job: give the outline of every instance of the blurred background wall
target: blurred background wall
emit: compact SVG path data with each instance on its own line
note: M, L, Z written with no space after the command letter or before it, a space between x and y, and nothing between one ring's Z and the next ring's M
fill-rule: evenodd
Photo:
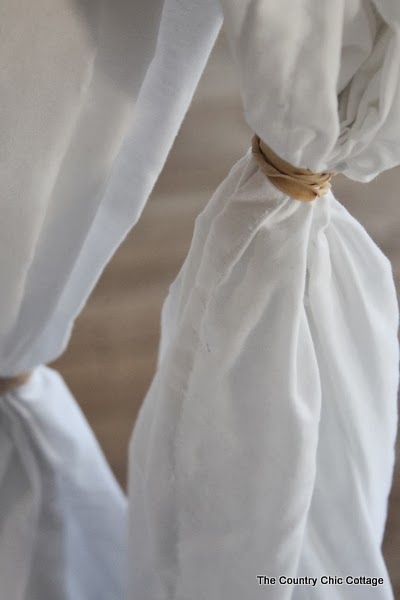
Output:
M54 365L63 375L93 428L115 473L122 485L126 485L127 445L136 415L154 374L159 333L161 304L189 249L195 218L205 205L218 185L226 176L233 165L248 149L252 133L243 120L239 90L232 61L223 33L217 43L175 144L141 219L110 262L83 312L77 320L68 350ZM338 175L333 180L333 190L337 198L364 226L374 240L392 262L398 292L400 288L400 166L381 175L370 184L358 184ZM392 492L384 546L385 556L396 594L400 598L400 466L398 463Z

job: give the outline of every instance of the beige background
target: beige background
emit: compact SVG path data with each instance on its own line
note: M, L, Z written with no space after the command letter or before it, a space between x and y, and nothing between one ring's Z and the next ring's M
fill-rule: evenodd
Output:
M125 486L127 445L135 417L153 376L159 335L160 310L169 285L177 273L189 248L195 217L203 208L217 186L225 177L231 167L248 149L252 133L244 122L237 82L225 40L221 38L218 42L166 165L140 221L122 245L107 268L85 309L77 321L70 345L66 353L54 364L61 372L78 400L100 441L118 479ZM382 174L370 184L357 184L338 175L333 181L333 189L336 196L363 225L392 262L398 291L400 287L400 212L399 201L400 167ZM400 476L398 467L392 492L384 548L385 555L396 594L400 599Z

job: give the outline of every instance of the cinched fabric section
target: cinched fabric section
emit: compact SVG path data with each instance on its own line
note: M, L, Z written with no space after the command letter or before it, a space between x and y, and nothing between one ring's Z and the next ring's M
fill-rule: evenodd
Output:
M252 139L252 153L256 160L262 171L271 181L276 187L293 198L302 201L311 201L326 194L331 187L330 180L336 173L315 173L308 169L301 169L292 165L278 156L268 145L255 134Z
M0 377L7 378L35 369L26 382L0 394L0 577L2 595L9 600L264 600L266 590L257 585L257 574L309 576L354 572L382 577L386 585L362 590L363 600L394 599L381 550L393 465L397 418L398 358L398 308L391 264L365 230L335 198L327 180L310 181L301 168L316 174L340 173L364 183L400 162L400 5L398 0L147 0L85 1L81 0L2 0L0 51L0 191ZM140 217L182 123L223 21L237 73L246 122L259 138L263 157L250 151L236 163L196 220L191 248L164 302L158 367L134 428L129 453L129 498L125 498L73 396L55 371L44 366L64 352L76 319L111 256ZM290 584L273 588L273 600L360 600L356 586L303 588ZM324 192L315 202L293 200L301 179L301 196ZM278 165L263 140L267 140L280 159L301 169Z

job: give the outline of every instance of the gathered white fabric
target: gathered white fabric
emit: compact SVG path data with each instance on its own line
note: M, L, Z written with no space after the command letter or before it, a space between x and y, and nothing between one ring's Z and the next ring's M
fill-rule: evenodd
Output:
M128 0L81 2L77 0L39 0L35 2L6 0L1 4L0 69L1 114L0 119L1 177L0 224L0 377L13 376L55 359L65 348L75 319L110 257L139 217L180 126L223 20L218 5L203 0L193 3L190 14L182 10L179 2ZM10 600L120 600L126 597L126 502L88 427L60 377L46 375L47 384L35 389L35 404L27 402L33 379L24 386L24 395L12 391L0 400L0 444L8 449L0 457L0 494L0 595ZM170 41L179 40L179 56Z
M142 600L224 598L320 599L393 598L381 550L393 465L397 421L398 351L397 333L398 310L390 263L361 226L330 193L310 204L292 199L275 188L261 172L250 151L235 166L196 221L191 248L162 308L162 333L157 372L138 415L130 446L130 598ZM384 584L377 587L306 585L259 586L257 575L294 577L357 576L383 577Z
M400 12L397 0L280 1L238 0L119 0L85 3L79 0L3 1L0 70L1 111L0 328L0 377L35 369L34 376L25 386L0 397L0 523L0 585L10 600L78 600L126 597L124 579L126 508L123 497L87 425L60 377L41 365L61 355L75 320L110 257L139 217L182 122L223 20L239 75L246 119L253 130L283 159L303 169L339 172L364 183L400 162L400 74L398 68ZM257 584L256 576L357 572L384 577L385 585L363 589L363 598L393 598L380 548L393 467L398 376L397 305L390 264L364 230L331 194L307 205L286 196L267 181L249 153L238 162L197 221L191 250L164 304L158 368L138 418L129 450L129 600L256 599L267 591ZM272 598L360 598L356 586L314 588L284 585L267 590Z
M221 0L225 14L225 23L238 67L246 118L250 126L273 148L276 153L291 164L317 172L341 172L349 178L363 182L371 181L382 171L400 163L400 126L398 116L400 101L400 78L397 58L400 52L400 6L397 0L366 0L338 0L334 2L301 1L259 2L255 0Z
M53 370L43 366L36 369L29 382L11 393L5 394L0 400L0 583L2 598L12 600L57 600L61 599L118 600L123 597L126 587L126 534L125 527L126 499L116 482L84 417L59 375Z
M363 228L330 193L306 205L276 189L262 173L250 151L234 167L197 220L190 252L164 303L158 369L139 413L130 443L130 598L145 600L223 598L324 599L394 598L381 550L393 465L397 422L398 356L398 309L391 265ZM396 13L385 24L371 3L263 2L222 0L226 28L238 67L247 123L287 162L316 171L341 171L358 181L369 181L384 168L400 163L398 54L400 15ZM383 578L378 587L345 584L347 575ZM279 577L317 577L317 585L279 583ZM321 576L342 576L344 585L323 585ZM256 577L276 577L277 583L265 589Z
M0 129L5 160L1 167L3 197L0 245L0 267L3 280L7 282L0 296L0 376L13 375L54 359L64 350L71 331L72 324L110 257L138 218L164 163L204 67L221 24L219 9L209 0L193 1L190 12L182 11L178 0L156 1L145 7L141 1L93 2L86 7L76 0L40 0L33 8L27 0L17 3L7 0L3 9L8 24L1 41L1 78L2 112ZM175 39L179 42L179 54L170 42ZM10 71L10 61L19 67Z
M7 0L2 7L3 22L7 23L1 38L0 88L3 99L0 128L2 155L0 171L3 192L0 246L0 270L6 282L0 297L0 375L11 375L55 358L65 349L73 324L109 258L138 219L165 161L208 58L224 16L225 26L238 68L246 118L252 129L282 157L298 167L319 171L341 172L355 180L367 182L384 170L400 163L398 46L400 42L400 16L397 0L323 3L305 0L296 5L246 0L189 0L184 11L179 0L154 0L144 4L139 0L83 4L76 0L38 0L33 8L27 0L17 3Z

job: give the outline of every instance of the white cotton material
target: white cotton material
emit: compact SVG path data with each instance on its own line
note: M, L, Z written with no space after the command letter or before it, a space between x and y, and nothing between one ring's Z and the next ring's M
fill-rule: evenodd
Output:
M337 0L333 1L303 0L294 3L290 0L269 1L249 0L221 0L225 17L225 24L238 69L246 118L250 126L283 158L294 165L317 172L323 171L340 172L352 179L362 182L369 182L381 172L400 163L400 74L399 70L400 40L400 12L398 0Z
M0 43L0 91L2 95L0 142L6 160L0 166L2 189L0 236L0 271L6 284L0 294L0 376L12 375L55 359L66 348L75 317L79 314L106 264L140 215L161 170L189 105L222 23L222 16L215 0L193 0L185 11L179 0L153 1L148 7L140 0L118 0L114 3L89 3L87 9L71 0L38 0L34 8L28 0L17 3L7 0L1 10L8 25ZM18 61L18 68L10 71L10 61Z
M130 443L130 600L200 600L212 598L239 600L245 598L359 600L360 586L311 586L275 585L267 590L257 582L257 575L282 576L361 575L384 578L384 585L361 588L364 599L394 599L381 551L393 465L397 423L398 349L398 308L390 263L362 227L330 192L312 204L294 200L275 188L259 169L250 151L236 164L196 220L191 249L163 304L161 340L157 371L140 410Z
M269 2L254 0L157 0L121 0L83 4L77 0L38 0L34 2L5 0L0 10L4 28L0 44L0 89L2 100L0 127L0 179L2 186L0 237L0 271L6 284L0 296L0 376L12 375L59 357L68 343L73 324L110 257L139 218L161 170L187 110L214 43L223 19L238 71L247 122L281 157L300 167L341 172L353 179L366 182L400 162L400 77L398 67L400 36L400 16L397 0L358 0L327 2L313 0Z
M109 259L140 216L185 115L223 21L238 71L247 122L281 157L298 166L339 172L364 183L400 162L399 0L297 0L117 0L110 2L71 0L3 0L1 4L0 71L0 282L0 378L36 368L33 378L21 389L0 398L0 586L8 600L124 599L125 510L123 497L87 425L60 377L40 365L54 360L67 346L73 324ZM254 578L265 571L318 572L324 569L363 569L385 577L385 586L373 589L374 598L392 598L380 548L392 471L396 419L395 398L398 380L397 306L390 264L363 229L331 195L304 205L278 192L258 170L248 153L234 168L197 221L191 251L164 305L158 369L139 416L130 451L129 600L253 599L265 594ZM275 598L319 598L316 589L273 588ZM357 587L323 589L324 598L359 598ZM373 592L363 587L363 599Z
M55 360L65 349L75 320L109 259L139 217L171 147L223 21L219 6L213 1L198 0L183 12L180 0L115 0L109 2L69 0L5 1L1 3L0 72L1 113L0 118L0 282L0 377L34 369L34 377L19 391L0 398L0 482L0 597L9 600L123 600L126 596L126 501L92 434L61 378L37 365ZM25 402L33 394L34 402Z
M88 424L59 374L44 366L37 368L29 383L0 397L0 597L5 600L121 600L126 594L126 499L118 485Z

